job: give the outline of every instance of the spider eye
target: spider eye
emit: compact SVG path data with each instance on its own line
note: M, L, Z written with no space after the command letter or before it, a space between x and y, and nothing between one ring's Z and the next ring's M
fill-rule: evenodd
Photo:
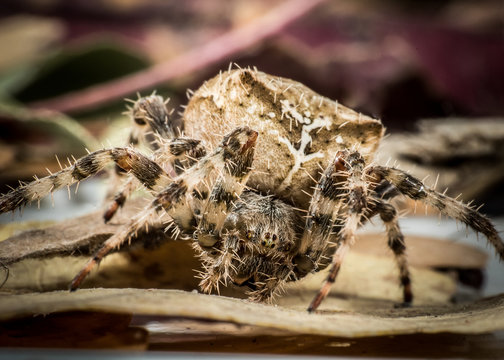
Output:
M249 240L251 240L253 235L252 232L253 231L248 230L246 233L246 238Z
M139 125L145 125L146 123L146 121L141 117L134 117L134 122Z

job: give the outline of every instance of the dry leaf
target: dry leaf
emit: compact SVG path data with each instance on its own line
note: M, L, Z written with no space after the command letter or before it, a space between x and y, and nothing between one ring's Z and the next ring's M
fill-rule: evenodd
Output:
M470 304L435 307L431 306L402 309L393 309L390 303L386 304L373 302L365 311L325 311L320 314L312 314L283 307L252 303L246 300L169 290L152 289L148 290L134 289L84 289L73 293L62 291L13 295L3 295L0 300L1 308L0 319L4 320L29 316L72 311L83 311L161 316L194 319L203 319L247 325L268 329L277 329L289 334L293 333L350 337L378 336L398 334L451 332L471 334L488 332L504 329L504 296L495 297Z

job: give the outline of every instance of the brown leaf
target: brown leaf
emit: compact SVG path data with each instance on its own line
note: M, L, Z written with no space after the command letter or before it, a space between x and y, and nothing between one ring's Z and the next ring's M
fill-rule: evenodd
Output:
M198 288L193 269L199 267L189 243L181 241L167 241L156 247L150 247L151 242L140 240L140 246L125 247L129 251L110 255L84 285L95 287L125 287L120 289L81 289L74 293L63 291L19 294L19 291L64 289L86 258L67 255L77 251L88 252L101 238L105 238L139 206L131 202L114 224L103 226L99 212L33 232L26 232L0 243L0 252L5 261L9 258L11 274L0 298L0 320L4 321L5 332L0 341L12 344L16 326L26 325L25 317L41 314L49 317L44 323L41 319L34 325L46 327L51 323L81 322L80 312L107 314L100 317L100 326L104 327L117 316L135 314L135 324L155 333L159 344L167 342L164 336L174 329L173 318L179 319L179 326L191 327L209 334L232 334L236 336L274 335L289 336L301 334L348 337L379 336L397 334L451 332L464 333L481 333L504 328L504 319L500 315L504 307L504 296L469 304L453 306L446 305L455 290L455 282L448 276L422 268L412 269L414 291L417 295L414 307L407 309L395 309L393 305L402 299L393 258L359 253L358 247L348 255L334 289L317 314L306 314L305 308L325 275L321 273L289 286L285 294L277 299L276 306L252 303L227 296L244 297L243 289L231 286L222 290L226 296L206 295L164 288L191 290ZM80 347L107 347L146 346L144 341L128 342L134 331L123 328L116 331L114 337L102 337L100 331L68 334L69 342ZM47 344L59 345L66 335L28 333L18 330L17 334L24 334L33 346ZM167 335L171 342L188 340L192 336L190 332L175 338ZM154 316L160 325L154 330L148 325ZM369 253L366 243L377 239L367 237L363 245ZM29 248L30 239L36 243ZM132 289L128 287L155 289ZM412 246L413 255L417 247ZM37 251L39 245L43 250Z
M340 311L324 312L320 314L311 314L278 306L251 303L245 300L234 299L221 296L212 296L171 290L109 289L87 289L72 293L62 291L2 296L0 300L1 309L0 319L5 320L15 318L68 311L97 311L109 313L132 313L138 315L149 315L196 319L204 319L253 326L266 329L277 329L288 334L292 333L351 337L377 336L398 334L450 332L471 334L488 332L504 329L504 295L469 304L447 307L415 307L407 309L393 309L391 305L373 302L366 312Z

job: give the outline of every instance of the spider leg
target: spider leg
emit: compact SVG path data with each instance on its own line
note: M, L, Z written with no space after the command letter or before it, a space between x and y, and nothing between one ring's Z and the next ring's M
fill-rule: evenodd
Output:
M199 286L204 293L209 293L215 288L219 293L219 283L226 285L228 280L234 278L237 272L236 264L235 263L240 261L237 254L240 250L240 242L239 235L236 231L223 234L222 239L222 250L217 248L217 247L209 251L214 254L215 260L212 255L208 256L207 252L202 250L198 245L195 249L200 252L200 256L203 261L203 270L200 275L201 280Z
M106 211L104 212L103 217L105 223L109 222L116 213L118 209L123 207L128 197L134 192L138 185L134 177L129 177L122 185L120 190L115 194L113 199L108 206Z
M321 288L312 301L309 306L307 310L309 312L314 312L319 307L322 302L327 296L333 283L334 283L339 272L340 268L345 256L349 249L350 245L347 241L347 239L343 238L337 249L334 254L332 260L332 264L327 277ZM353 230L349 227L346 227L346 231L350 232Z
M247 293L249 300L256 302L272 301L275 295L279 293L286 281L292 273L292 269L284 264L276 264L275 269L264 269L269 270L268 274L264 273L257 273L253 284L255 288Z
M160 96L153 94L152 95L139 98L127 112L132 122L132 126L128 141L128 145L137 146L140 142L147 143L150 148L157 149L153 156L153 160L159 164L165 169L172 168L177 175L180 174L175 166L180 161L184 162L180 155L176 155L166 161L167 165L162 161L167 147L170 149L180 147L179 142L171 140L167 146L164 139L174 139L176 133L180 133L180 129L174 125L174 121L169 118L170 114L166 106L166 101ZM112 196L112 200L103 216L105 222L110 221L119 208L123 206L127 199L137 187L137 183L130 175L120 188L120 192L114 192L122 181L125 171L120 167L116 165L114 174L112 178L110 187ZM182 142L190 143L193 149L188 149L187 154L192 158L198 159L205 154L204 147L201 155L199 151L199 141L188 139L182 139ZM154 135L154 142L147 139L148 135ZM191 166L190 159L183 164Z
M300 278L305 276L312 271L316 271L327 266L326 261L323 261L324 255L334 250L329 248L335 246L338 242L338 234L342 228L341 220L338 214L343 204L342 200L347 193L347 189L343 186L347 180L346 174L344 173L347 169L345 161L340 153L331 164L325 170L316 186L315 190L312 197L304 230L300 243L298 253L294 259L296 275Z
M195 238L201 247L212 247L219 239L224 222L228 214L243 191L251 170L254 152L254 148L249 148L244 153L239 162L228 162L222 171L219 177L212 188L210 195L203 209L202 216L195 234Z
M504 243L498 233L489 219L473 208L463 203L429 188L419 180L403 171L393 168L379 166L375 166L369 170L370 175L374 175L378 181L384 179L388 181L398 189L403 194L415 200L420 200L427 204L436 208L443 214L465 223L475 231L484 234L495 249L501 260L504 260Z
M0 197L0 213L12 211L33 201L39 200L56 190L62 187L74 184L94 175L103 169L110 163L115 163L123 169L130 172L134 176L145 186L149 189L153 190L165 186L169 177L161 167L147 157L136 151L130 148L113 148L99 150L89 154L75 161L73 165L63 169L51 175L21 186L14 190Z
M163 168L171 168L178 175L193 165L206 154L206 150L199 140L184 138L177 138L169 141L165 144L153 154L153 161L158 164ZM112 201L107 208L103 216L105 222L110 221L119 208L123 206L127 199L136 188L137 184L135 177L129 177L123 185L120 191L116 193Z
M222 230L227 217L242 193L251 171L254 157L254 143L257 137L257 133L249 135L251 143L238 150L238 144L234 145L241 155L226 163L212 189L210 195L203 208L198 226L193 236L202 251L201 255L206 271L199 286L207 293L217 286L222 277L226 282L229 276L228 272L229 266L223 266L229 263L236 257L232 254L233 249L237 250L237 237L230 234L222 234ZM225 242L233 242L233 246L222 246L223 236ZM219 251L220 247L227 250ZM217 255L217 260L214 260L215 255ZM209 251L211 257L207 257Z
M138 231L144 228L148 228L148 224L155 222L159 223L159 218L156 214L156 210L152 206L142 212L126 225L121 227L119 231L109 238L103 244L93 255L87 262L78 274L73 279L69 287L70 291L74 291L81 286L80 285L85 278L100 261L114 249L119 247L126 241L130 242L136 235Z
M370 206L378 213L386 228L388 239L388 246L394 252L396 263L399 269L399 277L400 283L403 289L403 304L407 306L411 304L413 299L413 295L411 287L411 282L406 253L406 248L404 238L399 226L397 212L393 205L392 205L380 200L376 200L376 202Z
M165 151L158 151L161 155L156 157L163 163L168 163L177 175L179 175L192 166L201 158L207 154L206 150L200 140L191 139L191 138L180 137L169 141L167 146L162 146L168 149ZM168 153L168 158L162 158Z
M258 133L245 127L236 129L224 137L222 143L210 154L204 157L187 171L168 185L165 189L158 193L147 209L143 211L134 218L117 233L107 240L102 247L98 250L74 279L71 284L70 289L75 290L94 267L112 250L131 240L139 230L146 227L159 212L163 212L172 218L178 226L184 229L192 229L194 220L192 212L188 204L187 197L197 185L211 174L213 170L222 170L229 163L240 163L243 156L253 150Z
M355 233L367 208L367 197L368 189L364 172L365 162L358 152L349 153L341 150L337 155L333 163L328 166L316 188L309 211L310 216L307 221L307 226L301 242L300 253L295 262L305 257L311 260L316 267L329 246L336 246L336 250L333 255L328 276L309 306L308 311L311 312L315 311L329 292L331 286L335 281L344 258L349 248L354 243Z

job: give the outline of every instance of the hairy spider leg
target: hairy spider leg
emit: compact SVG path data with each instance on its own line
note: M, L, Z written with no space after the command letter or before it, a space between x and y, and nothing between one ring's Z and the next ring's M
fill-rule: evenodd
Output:
M199 159L206 155L206 150L200 140L183 137L179 137L168 141L167 146L163 146L169 151L164 151L162 152L158 151L155 153L160 154L155 158L159 158L164 163L169 163L173 169L176 175L180 175L189 168L193 166ZM166 153L170 156L166 159L162 158Z
M212 189L206 204L203 208L198 226L193 236L200 249L196 248L200 253L205 270L204 275L200 283L200 288L205 292L209 292L214 288L218 288L219 280L227 281L229 275L228 271L231 267L231 263L235 255L232 250L237 248L240 241L236 233L226 235L224 241L222 231L225 220L243 191L252 169L257 132L250 131L248 142L243 145L236 139L228 138L227 143L228 148L232 153L225 156L229 159L221 172ZM223 248L229 250L219 251Z
M158 164L162 167L168 163L178 176L186 169L193 165L206 154L206 150L199 140L187 138L176 138L163 142L161 148L154 152L152 157L154 162ZM137 181L135 177L130 176L124 183L114 197L103 216L105 222L110 221L120 207L124 206L127 199L137 187Z
M293 274L292 266L287 263L280 260L276 264L272 259L258 258L255 265L259 269L265 270L260 272L258 271L254 274L255 276L252 290L247 292L249 300L256 302L272 301L275 295L282 291L284 285Z
M115 163L123 169L130 172L134 176L145 186L149 189L154 190L165 186L169 177L159 165L140 153L130 148L112 148L99 150L89 154L75 161L73 165L63 169L47 177L41 178L20 187L4 195L0 199L0 213L12 211L33 201L41 199L59 188L77 183L94 175L104 168L110 163Z
M364 168L365 164L364 160L358 152L349 153L345 151L341 151L337 155L333 165L329 166L324 175L324 180L332 178L337 180L331 184L326 184L325 187L320 186L320 192L326 197L332 196L332 201L335 206L333 214L331 216L333 223L342 224L340 229L333 238L333 234L328 240L332 242L336 241L336 250L333 254L329 273L321 288L308 307L309 312L315 311L327 296L332 285L335 281L340 268L345 256L355 239L355 233L361 222L361 220L367 209L367 200L368 187ZM344 184L338 181L342 177L347 177ZM331 225L327 231L333 232ZM315 259L315 264L320 260ZM341 195L341 189L345 190Z
M128 179L122 184L120 189L114 196L112 200L108 206L106 211L103 214L103 219L105 223L108 223L114 216L119 209L123 207L128 197L135 191L138 186L137 180L133 177L128 177ZM113 181L114 184L117 181Z
M296 266L296 271L298 278L302 278L312 271L318 271L328 266L330 258L326 255L334 253L338 240L338 234L341 229L341 220L338 216L338 212L341 210L343 197L347 192L343 185L347 182L346 172L347 168L344 158L347 154L343 152L339 152L325 170L317 184L312 196L303 234L300 242L298 254L294 259Z
M220 145L210 154L204 157L184 173L168 185L165 189L158 193L148 208L143 211L136 216L118 232L108 239L86 264L73 280L70 286L70 290L76 290L87 275L110 251L121 246L126 241L130 242L139 230L147 228L149 224L154 221L159 222L159 213L163 211L183 230L189 230L194 229L194 216L189 204L188 198L197 185L210 176L214 169L220 172L230 162L236 161L242 151L234 152L229 147L229 143L236 140L241 148L252 147L258 134L246 127L236 129L226 136Z
M226 165L221 172L213 187L208 200L203 210L201 219L194 237L202 247L213 247L220 238L220 234L225 220L228 214L243 191L250 174L254 157L254 145L258 134L254 132L249 135L250 140L245 145L241 145L238 141L228 141L228 148L234 153L229 155Z
M385 226L388 238L388 246L393 251L397 265L399 269L399 276L400 284L403 289L403 305L408 306L413 302L413 295L411 287L411 281L407 258L405 241L398 222L398 215L396 210L393 205L387 203L381 200L375 200L374 203L370 203L373 212L378 213Z
M377 176L378 180L385 179L393 185L403 194L414 200L420 200L429 205L439 210L441 213L464 223L478 233L484 234L495 249L501 260L504 260L504 243L496 230L488 218L480 213L475 209L459 201L429 188L418 179L398 169L379 166L375 166L368 171L372 176Z
M162 154L165 150L166 146L164 140L171 140L175 138L175 134L180 131L169 118L170 114L166 106L166 101L160 96L153 94L146 97L141 97L135 101L133 107L127 112L132 122L132 126L127 145L136 146L141 142L145 142L152 150L157 150L152 157L155 161L168 171L169 168L174 169L174 161L181 161L177 159L170 159L162 163L163 158ZM111 202L103 216L105 222L110 221L119 208L123 206L127 199L131 194L137 188L138 184L134 177L130 176L124 181L122 179L125 172L122 168L116 165L114 175L112 178L110 188L114 194ZM150 131L154 137L154 141L147 141L147 135ZM114 192L121 182L122 184L118 192Z

